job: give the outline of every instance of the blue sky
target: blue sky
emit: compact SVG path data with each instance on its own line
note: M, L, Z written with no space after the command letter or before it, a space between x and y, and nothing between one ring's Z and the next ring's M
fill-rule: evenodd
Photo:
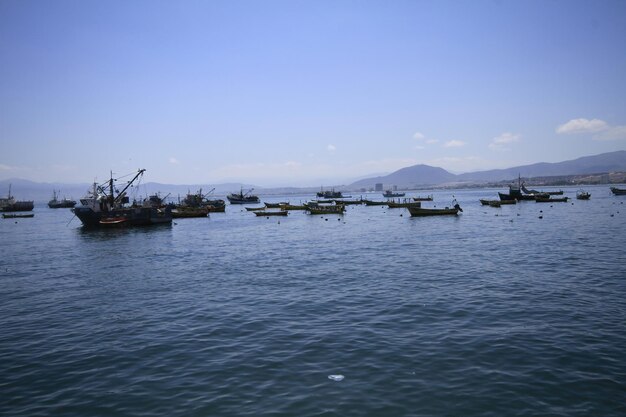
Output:
M420 163L439 166L457 173L539 162L554 162L626 148L626 1L300 1L52 1L0 0L0 179L16 177L39 181L86 182L107 177L109 170L121 174L146 167L146 180L177 184L240 181L266 186L335 184Z

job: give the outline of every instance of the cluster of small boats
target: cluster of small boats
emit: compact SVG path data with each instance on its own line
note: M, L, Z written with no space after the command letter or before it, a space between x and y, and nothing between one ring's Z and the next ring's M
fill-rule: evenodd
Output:
M127 191L142 177L145 170L141 169L118 191L115 186L117 180L112 177L102 185L94 183L93 187L77 206L75 201L65 198L59 199L57 191L53 191L53 198L48 203L49 208L70 208L85 227L105 227L138 226L172 223L172 219L182 218L206 217L213 212L224 212L227 204L223 199L209 198L214 189L205 194L201 189L194 193L188 192L184 198L176 203L165 203L168 196L162 197L157 193L139 201L133 200L131 204ZM243 187L239 193L233 193L226 196L231 205L246 205L245 209L260 217L287 216L290 211L298 210L305 211L312 215L344 214L348 205L385 206L390 209L406 208L412 217L447 215L456 215L463 210L456 201L444 208L430 207L422 207L422 202L434 201L432 196L405 198L389 198L385 201L377 201L365 199L351 199L335 189L317 192L318 199L301 204L292 204L288 202L266 203L258 208L248 206L261 203L259 197L252 194L252 189L244 192ZM514 204L520 201L534 201L540 203L567 202L570 198L562 196L564 191L540 191L527 189L519 177L517 184L510 184L508 193L498 193L499 200L480 199L481 204L496 207L503 205ZM11 195L9 186L9 198L0 198L0 212L24 212L33 210L33 201L17 201ZM34 217L33 213L18 213L14 214L3 214L3 218L13 218ZM580 189L576 194L576 199L585 200L590 198L590 193ZM611 186L611 191L616 195L626 195L626 190ZM387 191L382 196L403 196L406 194Z

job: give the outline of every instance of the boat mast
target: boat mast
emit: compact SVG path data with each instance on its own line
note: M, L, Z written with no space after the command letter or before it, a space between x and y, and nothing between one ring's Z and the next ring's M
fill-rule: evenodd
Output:
M134 176L132 180L130 180L124 188L118 195L114 200L114 202L117 201L132 184L135 180L145 172L145 169L140 169L136 175ZM113 180L111 178L111 188L112 186L112 182Z

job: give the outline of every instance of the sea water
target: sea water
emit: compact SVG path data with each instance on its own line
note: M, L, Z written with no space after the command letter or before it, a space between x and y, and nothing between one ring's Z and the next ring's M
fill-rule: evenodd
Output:
M287 217L258 217L239 206L227 206L226 213L211 213L209 218L179 219L169 226L114 230L84 230L68 209L53 210L37 203L33 219L0 219L0 415L13 416L614 416L626 415L626 361L626 197L611 196L607 186L590 187L591 200L541 204L530 202L496 208L481 206L478 198L498 198L494 189L436 191L425 207L447 207L455 197L464 210L460 215L412 219L406 209L349 205L344 215L313 216L296 210ZM302 203L313 196L270 196L262 201ZM574 197L576 189L565 189L565 196Z

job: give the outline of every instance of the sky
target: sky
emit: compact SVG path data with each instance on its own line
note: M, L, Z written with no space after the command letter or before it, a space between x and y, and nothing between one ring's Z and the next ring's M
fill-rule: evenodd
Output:
M146 168L144 180L173 184L241 182L263 186L313 186L339 184L417 164L435 165L456 173L508 167L538 162L557 162L626 148L626 1L475 0L349 1L342 0L278 1L203 0L199 1L0 0L0 179L21 178L35 181L80 183Z

